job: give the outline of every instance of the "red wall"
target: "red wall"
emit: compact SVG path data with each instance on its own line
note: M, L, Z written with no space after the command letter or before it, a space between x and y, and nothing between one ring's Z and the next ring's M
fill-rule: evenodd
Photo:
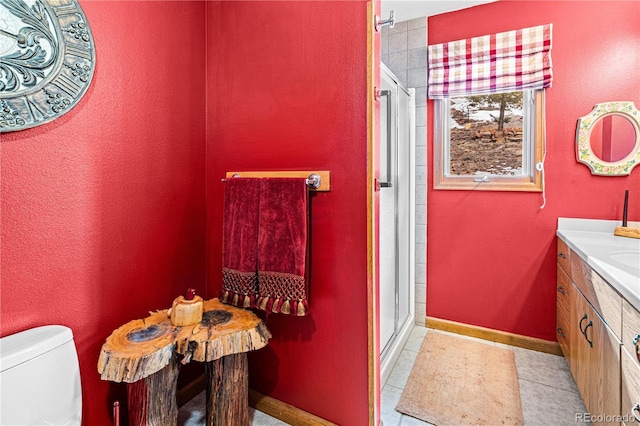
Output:
M1 261L1 336L39 325L57 323L67 325L73 330L80 361L83 390L84 425L111 425L111 405L115 398L123 398L124 386L101 381L96 368L100 347L112 330L128 321L146 316L148 311L170 306L172 299L190 285L205 293L205 117L204 2L112 2L80 1L93 31L97 54L95 77L87 94L72 111L52 123L29 130L1 135L2 244Z
M227 171L319 169L331 171L331 191L311 196L310 298L311 314L305 317L270 316L266 322L274 337L266 348L252 354L250 361L250 379L252 388L336 423L347 425L362 425L368 423L367 376L367 237L366 160L367 127L366 104L366 1L328 2L208 2L208 105L207 180L209 261L211 289L219 289L221 280L221 243L223 184L221 180Z
M640 170L636 170L628 177L594 177L585 165L576 162L574 148L577 119L591 111L596 103L619 100L633 101L640 107L640 3L627 1L571 2L503 1L428 18L429 44L432 44L553 22L553 86L546 91L547 131L546 184L547 206L541 210L541 194L476 191L433 191L433 177L429 174L428 195L427 315L555 341L555 231L558 217L620 219L625 188L630 189L630 220L640 220ZM428 167L433 170L433 132L429 131ZM429 112L428 123L433 130L433 114ZM429 111L433 111L433 103L429 102Z

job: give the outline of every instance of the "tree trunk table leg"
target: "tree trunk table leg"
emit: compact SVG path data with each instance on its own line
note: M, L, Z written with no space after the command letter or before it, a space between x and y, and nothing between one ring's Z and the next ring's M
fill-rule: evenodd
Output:
M219 426L234 425L244 426L249 424L248 397L248 362L246 353L239 353L225 356L217 360L205 363L206 385L206 402L207 426Z
M177 395L177 381L180 369L180 364L177 360L176 355L173 355L171 362L163 369L145 378L127 385L129 422L130 426L155 426L176 425L178 416Z

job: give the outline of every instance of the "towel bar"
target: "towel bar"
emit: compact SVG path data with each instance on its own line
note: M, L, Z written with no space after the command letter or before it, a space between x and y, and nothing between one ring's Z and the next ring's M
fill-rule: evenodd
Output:
M271 177L306 178L306 182L310 190L322 192L330 191L330 171L244 171L240 172L227 172L225 179L221 179L223 183L228 179L236 177L249 177L254 178Z

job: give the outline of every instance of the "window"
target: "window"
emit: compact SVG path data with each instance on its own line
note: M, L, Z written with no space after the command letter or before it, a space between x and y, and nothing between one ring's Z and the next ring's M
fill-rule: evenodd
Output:
M551 57L552 23L537 26L428 45L428 97L434 100L436 108L435 123L435 170L434 189L468 189L514 191L543 191L545 129L544 108L544 90L550 87L553 79Z
M544 152L544 96L542 90L527 90L493 94L467 95L435 100L435 114L434 189L517 191L543 191L542 164Z

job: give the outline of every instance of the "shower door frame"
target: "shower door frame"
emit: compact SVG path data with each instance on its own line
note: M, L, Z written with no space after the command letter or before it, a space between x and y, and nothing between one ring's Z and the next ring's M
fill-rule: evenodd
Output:
M386 346L380 335L380 383L382 388L388 378L392 369L409 337L415 321L415 89L406 89L399 80L384 64L380 62L381 78L380 87L384 88L382 81L384 76L394 84L396 96L387 98L388 103L390 99L395 102L395 107L391 110L395 115L387 125L388 135L395 131L395 156L387 152L386 160L389 164L387 173L393 176L390 185L396 184L394 195L394 231L395 293L395 307L394 330ZM406 275L408 295L408 310L406 318L401 322L399 317L401 284L400 273L400 262L401 244L408 257L404 263L409 269ZM409 99L407 123L408 151L403 153L404 164L400 160L401 143L398 139L400 135L400 101L398 95L402 91ZM408 184L407 205L398 202L399 192L398 180L399 170L404 167ZM399 206L404 206L403 216L408 218L407 240L403 242L399 234ZM377 314L380 322L378 333L382 332L381 306L384 302L380 296L379 307ZM378 282L378 294L382 294L382 278ZM377 221L377 226L381 226L382 206ZM382 151L384 137L381 133L379 144ZM378 128L385 118L381 113L379 119ZM378 269L382 269L382 260L379 256ZM390 123L395 123L390 132L389 127ZM383 251L380 245L378 256ZM382 160L382 156L378 152L378 159ZM378 234L382 240L381 230ZM384 182L379 183L384 187Z

